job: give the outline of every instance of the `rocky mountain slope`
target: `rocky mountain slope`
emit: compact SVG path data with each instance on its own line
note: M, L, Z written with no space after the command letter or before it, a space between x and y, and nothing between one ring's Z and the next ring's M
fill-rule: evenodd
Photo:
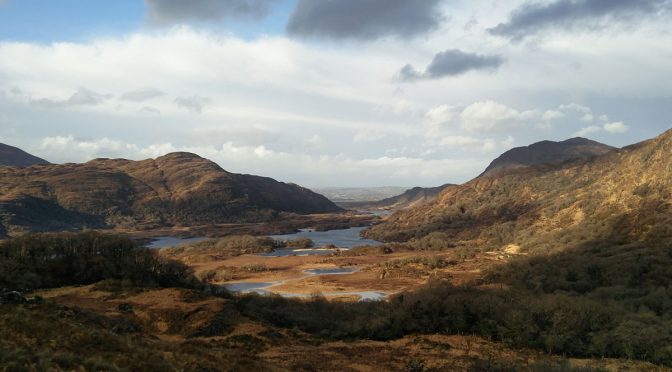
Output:
M537 165L549 163L560 163L573 160L592 157L602 155L615 149L613 147L594 141L584 138L576 137L561 142L547 141L538 142L528 146L514 148L504 153L493 161L480 176L494 176L511 170L533 165Z
M213 162L190 153L173 153L154 159L135 161L116 159L98 159L82 164L42 165L25 168L0 168L0 235L10 235L24 231L59 230L86 227L146 228L175 225L195 225L215 223L268 220L274 218L278 212L309 213L333 212L341 210L326 198L300 186L278 182L270 178L229 173Z
M534 166L517 169L489 177L480 177L460 186L447 188L435 201L419 207L396 213L383 224L374 227L368 233L369 237L397 241L435 238L457 242L464 241L476 242L485 249L508 249L525 252L544 252L560 250L594 241L620 243L645 239L672 239L672 210L670 202L672 188L672 129L656 138L618 150L612 150L601 156L561 164Z
M49 163L45 160L32 155L18 148L4 144L0 143L0 166L26 167L37 164L47 164Z

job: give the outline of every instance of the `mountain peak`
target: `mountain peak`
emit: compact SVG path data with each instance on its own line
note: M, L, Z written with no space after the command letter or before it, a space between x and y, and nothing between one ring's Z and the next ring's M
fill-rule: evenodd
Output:
M179 158L196 159L204 159L204 158L194 153L188 152L184 152L181 151L177 152L171 152L156 158L156 160L163 159Z
M45 160L30 154L16 147L15 147L0 143L0 166L26 167L38 164L50 164Z
M486 176L496 176L510 170L537 165L553 163L557 163L602 155L615 149L615 148L592 140L580 137L576 137L557 142L548 140L537 142L527 146L517 147L507 151L494 160L479 177Z

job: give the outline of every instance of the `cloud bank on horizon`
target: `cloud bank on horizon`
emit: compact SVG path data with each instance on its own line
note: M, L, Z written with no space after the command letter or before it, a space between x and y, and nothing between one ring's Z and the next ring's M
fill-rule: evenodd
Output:
M435 0L417 1L395 0L141 0L108 4L108 12L93 11L91 3L75 0L59 5L42 3L41 17L51 17L43 22L12 22L39 16L32 13L37 0L0 0L0 142L16 145L54 162L84 161L97 157L148 158L174 151L191 151L212 159L229 171L258 174L311 186L439 185L449 182L463 182L481 173L490 160L509 148L545 139L560 140L579 135L620 147L653 136L670 127L672 88L665 78L672 73L672 28L666 20L672 9L672 0L613 1L597 0ZM75 21L76 36L59 32Z

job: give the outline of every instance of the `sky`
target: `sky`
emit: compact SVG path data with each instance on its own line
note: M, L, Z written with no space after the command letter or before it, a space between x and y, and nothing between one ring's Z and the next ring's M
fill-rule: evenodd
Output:
M100 157L142 160L175 151L188 151L209 158L230 172L262 175L311 187L431 186L465 182L481 173L491 160L508 149L542 140L560 140L581 136L619 147L651 138L672 127L672 0L130 0L0 0L0 140L56 163L81 162Z

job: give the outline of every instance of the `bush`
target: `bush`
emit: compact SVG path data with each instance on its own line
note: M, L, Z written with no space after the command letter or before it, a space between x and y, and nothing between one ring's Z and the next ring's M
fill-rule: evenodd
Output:
M0 246L0 288L16 289L20 290L55 287L79 284L90 284L108 279L129 281L135 285L146 286L193 286L197 284L190 269L182 263L159 257L155 251L142 248L134 241L126 237L94 232L85 232L80 234L66 233L33 234L5 241Z

